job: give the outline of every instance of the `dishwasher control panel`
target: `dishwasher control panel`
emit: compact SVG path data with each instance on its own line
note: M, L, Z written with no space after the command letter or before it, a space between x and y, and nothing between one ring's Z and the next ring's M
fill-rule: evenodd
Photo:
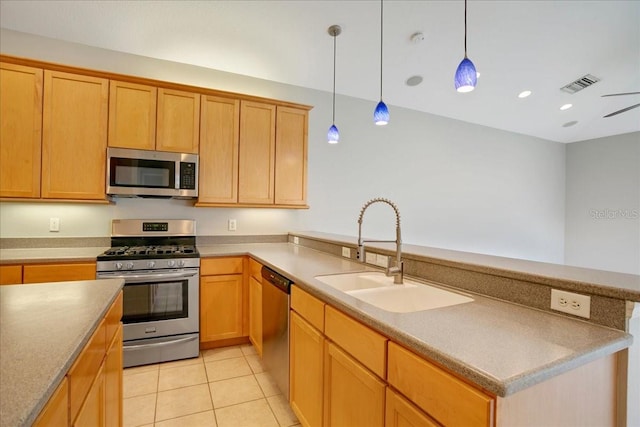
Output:
M261 272L262 277L267 281L277 287L281 290L287 293L290 293L290 287L293 282L289 279L272 270L267 267L263 266Z

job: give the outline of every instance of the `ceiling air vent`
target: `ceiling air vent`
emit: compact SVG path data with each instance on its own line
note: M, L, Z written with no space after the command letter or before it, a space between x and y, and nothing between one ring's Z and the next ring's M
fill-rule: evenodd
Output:
M600 81L600 79L592 75L588 74L566 85L560 89L566 93L573 94Z

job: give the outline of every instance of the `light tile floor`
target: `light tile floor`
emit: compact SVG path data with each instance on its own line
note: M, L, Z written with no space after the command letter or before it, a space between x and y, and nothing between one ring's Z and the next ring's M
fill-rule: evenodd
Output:
M123 426L188 427L210 426L225 427L280 427L299 426L298 421L268 373L264 371L260 360L251 344L203 351L198 358L125 369L123 391Z

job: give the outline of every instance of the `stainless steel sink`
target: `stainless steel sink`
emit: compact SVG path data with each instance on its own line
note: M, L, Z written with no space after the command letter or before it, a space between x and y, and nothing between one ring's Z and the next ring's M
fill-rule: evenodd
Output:
M405 279L403 284L394 284L393 279L380 272L361 272L330 275L316 276L317 280L367 303L389 312L406 313L433 309L471 302L472 298L437 287Z

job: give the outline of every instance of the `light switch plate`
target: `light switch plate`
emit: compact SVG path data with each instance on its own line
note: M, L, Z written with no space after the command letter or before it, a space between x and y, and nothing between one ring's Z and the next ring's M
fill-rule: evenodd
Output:
M60 222L59 218L50 218L49 231L52 232L59 232Z
M388 263L389 259L388 256L380 254L377 254L376 265L386 268L388 267Z
M365 255L366 263L374 265L377 265L377 254L372 252L366 252Z

